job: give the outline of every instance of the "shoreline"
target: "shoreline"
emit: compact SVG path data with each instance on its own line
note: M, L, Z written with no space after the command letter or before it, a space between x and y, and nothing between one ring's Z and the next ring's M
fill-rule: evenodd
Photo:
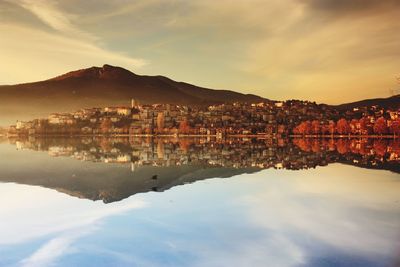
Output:
M197 137L206 138L215 138L219 139L234 138L248 138L267 139L290 138L318 139L384 139L398 139L400 136L392 135L351 135L353 134L345 135L292 135L294 134L286 135L272 135L258 134L244 135L240 134L228 135L220 135L214 134L210 135L204 134L177 134L179 135L171 134L108 134L50 134L38 135L0 135L0 137L33 137L37 138L56 137L67 137L71 138L76 137L106 137L110 138L117 137L125 137L153 138L157 137L166 138L199 138Z

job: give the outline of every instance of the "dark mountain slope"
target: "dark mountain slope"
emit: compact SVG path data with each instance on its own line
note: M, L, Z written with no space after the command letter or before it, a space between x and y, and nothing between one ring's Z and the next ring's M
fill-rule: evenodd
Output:
M162 76L145 76L137 75L125 69L108 65L101 67L94 67L70 72L48 80L38 82L14 85L0 86L0 125L4 122L12 123L16 119L24 120L47 115L52 112L70 111L86 107L95 107L111 105L128 105L131 97L144 104L163 103L197 105L207 105L219 103L239 101L246 102L258 102L266 99L253 95L248 95L226 90L216 90L204 88L181 82L177 82Z
M340 105L334 106L340 110L347 110L359 107L378 105L385 108L391 108L396 109L400 108L400 95L396 95L391 97L385 98L379 98L363 100L355 102L342 104Z

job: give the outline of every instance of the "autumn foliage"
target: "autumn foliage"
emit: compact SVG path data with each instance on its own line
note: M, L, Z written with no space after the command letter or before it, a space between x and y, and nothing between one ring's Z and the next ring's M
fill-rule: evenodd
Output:
M188 134L190 131L190 126L187 120L186 119L182 121L181 120L179 127L179 132L183 134Z
M345 155L350 153L368 157L374 156L376 158L386 158L390 159L395 160L399 159L400 155L400 141L397 139L365 139L323 139L297 138L293 140L293 143L303 151L308 152L321 153L336 152L342 155Z
M391 120L387 120L383 117L379 117L378 119L374 120L370 118L364 117L360 119L353 119L349 121L344 118L339 119L337 122L333 121L321 122L317 120L309 121L303 121L293 129L293 134L304 135L351 135L368 135L372 134L379 135L386 135L391 134L396 135L400 135L400 118L395 119Z

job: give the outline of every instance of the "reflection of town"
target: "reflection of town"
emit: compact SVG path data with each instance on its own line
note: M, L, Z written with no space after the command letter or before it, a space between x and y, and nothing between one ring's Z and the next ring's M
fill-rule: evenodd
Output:
M50 156L65 156L74 158L78 160L96 162L129 164L133 172L141 166L164 167L190 165L200 165L210 167L235 168L252 168L265 169L270 168L295 170L313 168L337 162L344 163L366 168L383 169L400 172L400 141L396 139L287 139L266 139L246 138L226 139L204 138L112 138L91 137L79 139L71 138L41 138L9 139L20 149L26 149L42 151L47 151Z
M76 197L93 200L101 200L107 203L121 200L135 194L154 191L161 192L176 186L211 178L227 178L246 173L252 173L268 168L297 170L313 168L337 162L365 168L384 169L400 173L400 143L398 139L282 139L238 138L234 139L208 138L141 138L137 137L125 138L105 138L101 137L79 138L31 138L8 139L19 149L7 151L11 158L18 159L0 169L0 181L45 187ZM21 162L25 162L25 168L20 168Z

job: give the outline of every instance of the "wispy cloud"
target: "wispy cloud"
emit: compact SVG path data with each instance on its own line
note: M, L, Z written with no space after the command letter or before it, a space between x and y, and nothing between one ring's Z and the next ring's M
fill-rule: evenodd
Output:
M211 88L223 88L258 94L272 99L311 98L319 102L340 103L346 95L346 102L363 98L385 96L393 85L395 77L398 73L400 55L398 51L400 40L396 30L399 26L399 0L380 1L376 0L245 0L228 1L196 0L190 1L180 0L118 1L98 0L94 1L40 0L2 0L0 6L2 31L0 35L1 40L11 44L11 48L5 50L0 42L0 60L7 63L0 67L2 83L26 82L50 77L72 69L95 65L103 57L103 62L121 66L136 71L137 67L148 74L161 74ZM23 27L29 33L16 36L12 32L16 26ZM74 50L75 46L69 47L70 42L78 42L87 46L82 51ZM40 41L33 35L40 31L48 35ZM67 38L65 44L51 41L61 37ZM17 50L12 46L21 46L20 42L31 45ZM50 50L39 49L46 41ZM34 68L39 60L43 69ZM68 50L68 54L61 54L60 49ZM91 57L81 58L82 53ZM145 64L149 61L158 64Z
M95 202L68 197L55 191L38 187L13 184L3 184L0 190L0 200L9 199L12 194L14 200L7 205L0 207L0 217L9 219L1 225L0 232L0 246L16 245L38 239L48 239L45 243L24 259L19 259L18 266L28 267L40 267L53 266L56 261L67 254L76 252L76 243L80 238L94 233L102 228L102 221L108 217L143 208L147 205L147 202L137 198L129 198L122 201L106 205L100 201ZM29 216L29 224L26 223L25 216ZM35 201L27 202L26 199L35 199Z
M0 44L0 47L3 53L0 58L3 62L7 62L6 66L0 68L3 77L11 77L37 76L32 80L46 79L72 69L80 68L107 63L118 65L132 69L143 67L149 62L140 58L135 58L122 53L111 50L104 46L102 38L95 34L81 28L75 21L79 20L80 15L68 13L59 6L56 1L40 0L18 0L14 1L6 0L10 4L21 7L32 14L42 23L48 27L48 29L42 29L33 24L32 25L5 21L1 24L0 38L5 41ZM32 68L29 64L41 62L42 70ZM16 82L26 82L33 81L26 78L23 80L16 80ZM0 79L0 83L6 83Z
M29 186L14 184L3 184L0 190L0 200L4 200L8 198L12 195L14 200L5 207L0 207L0 217L9 219L0 229L0 245L6 245L22 243L35 239L53 235L60 237L67 236L73 236L77 233L85 233L89 230L97 229L99 221L107 217L133 210L143 208L148 204L142 200L135 198L129 198L123 201L105 205L101 201L91 202L86 200L71 198L52 190ZM30 220L29 225L26 225L25 216L30 216ZM27 203L25 199L35 199L34 202ZM52 199L51 203L47 200Z
M44 267L52 265L56 259L67 253L71 246L74 241L85 234L85 232L81 232L77 233L72 233L74 234L69 233L68 235L63 235L50 240L31 255L27 258L22 260L20 263L22 267Z
M57 7L54 1L38 0L18 0L13 2L17 4L31 12L38 17L41 21L45 23L52 28L64 32L71 32L73 33L80 32L71 22L67 15L59 9Z
M130 57L121 53L117 53L101 47L89 41L51 33L36 29L23 26L4 23L0 25L0 49L2 52L0 55L0 60L8 63L0 65L0 84L9 83L10 79L15 83L36 81L50 78L71 70L95 65L100 66L106 63L117 65L130 69L134 69L139 68L147 64L147 61ZM34 67L40 64L40 68Z

